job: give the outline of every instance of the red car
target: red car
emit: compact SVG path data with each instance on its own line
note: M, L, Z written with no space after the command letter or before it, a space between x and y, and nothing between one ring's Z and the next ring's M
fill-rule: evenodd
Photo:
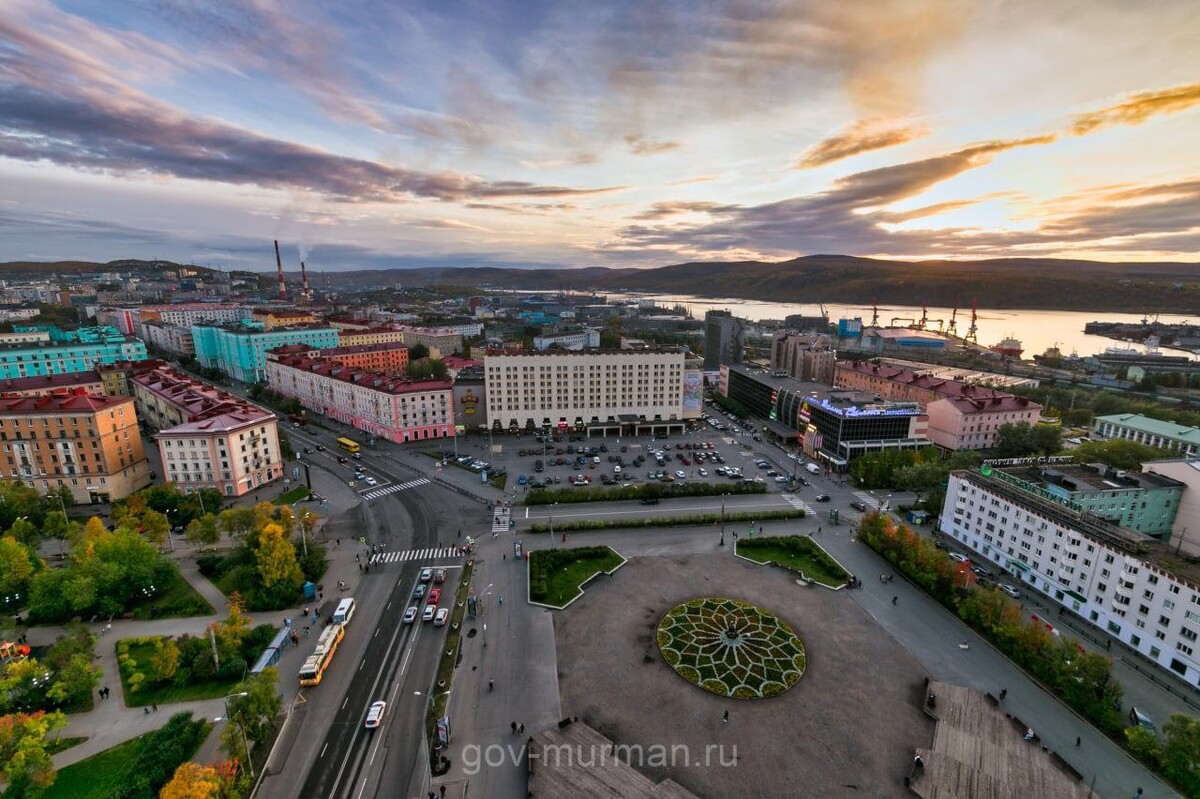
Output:
M437 605L440 599L441 589L436 587L429 590L427 604L432 605Z

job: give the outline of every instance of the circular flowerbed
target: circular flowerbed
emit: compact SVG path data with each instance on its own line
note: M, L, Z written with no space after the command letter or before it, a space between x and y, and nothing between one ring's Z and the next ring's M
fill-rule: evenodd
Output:
M792 687L802 676L806 662L803 641L774 614L751 604L732 599L711 597L695 599L675 607L665 615L658 625L657 640L663 659L687 680L712 693L735 698L760 698L778 695Z

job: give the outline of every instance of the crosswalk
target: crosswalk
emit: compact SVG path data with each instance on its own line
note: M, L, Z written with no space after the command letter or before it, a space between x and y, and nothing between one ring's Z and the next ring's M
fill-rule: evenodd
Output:
M854 492L855 498L864 503L870 511L878 510L882 504L887 505L888 503L884 502L882 503L879 497L874 496L867 492L862 491Z
M437 547L435 548L423 548L401 551L392 551L373 554L368 562L371 565L405 562L413 560L430 560L457 557L457 549L453 547Z
M812 507L795 494L785 493L781 497L796 509L804 511L806 516L814 516L816 513Z
M420 478L401 483L391 484L362 493L362 497L367 500L372 500L397 492L414 488L432 483L428 478Z

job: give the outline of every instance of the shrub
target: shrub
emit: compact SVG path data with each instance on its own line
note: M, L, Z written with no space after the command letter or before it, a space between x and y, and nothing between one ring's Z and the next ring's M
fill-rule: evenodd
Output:
M768 492L765 484L736 482L724 484L700 483L641 483L627 487L600 487L549 489L533 489L525 496L525 505L542 505L556 503L576 503L600 501L632 500L636 499L725 495L760 494Z

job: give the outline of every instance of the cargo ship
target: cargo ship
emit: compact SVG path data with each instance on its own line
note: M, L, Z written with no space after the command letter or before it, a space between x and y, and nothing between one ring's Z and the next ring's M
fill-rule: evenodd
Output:
M991 347L993 351L1010 358L1019 359L1023 351L1023 347L1022 342L1010 335Z

